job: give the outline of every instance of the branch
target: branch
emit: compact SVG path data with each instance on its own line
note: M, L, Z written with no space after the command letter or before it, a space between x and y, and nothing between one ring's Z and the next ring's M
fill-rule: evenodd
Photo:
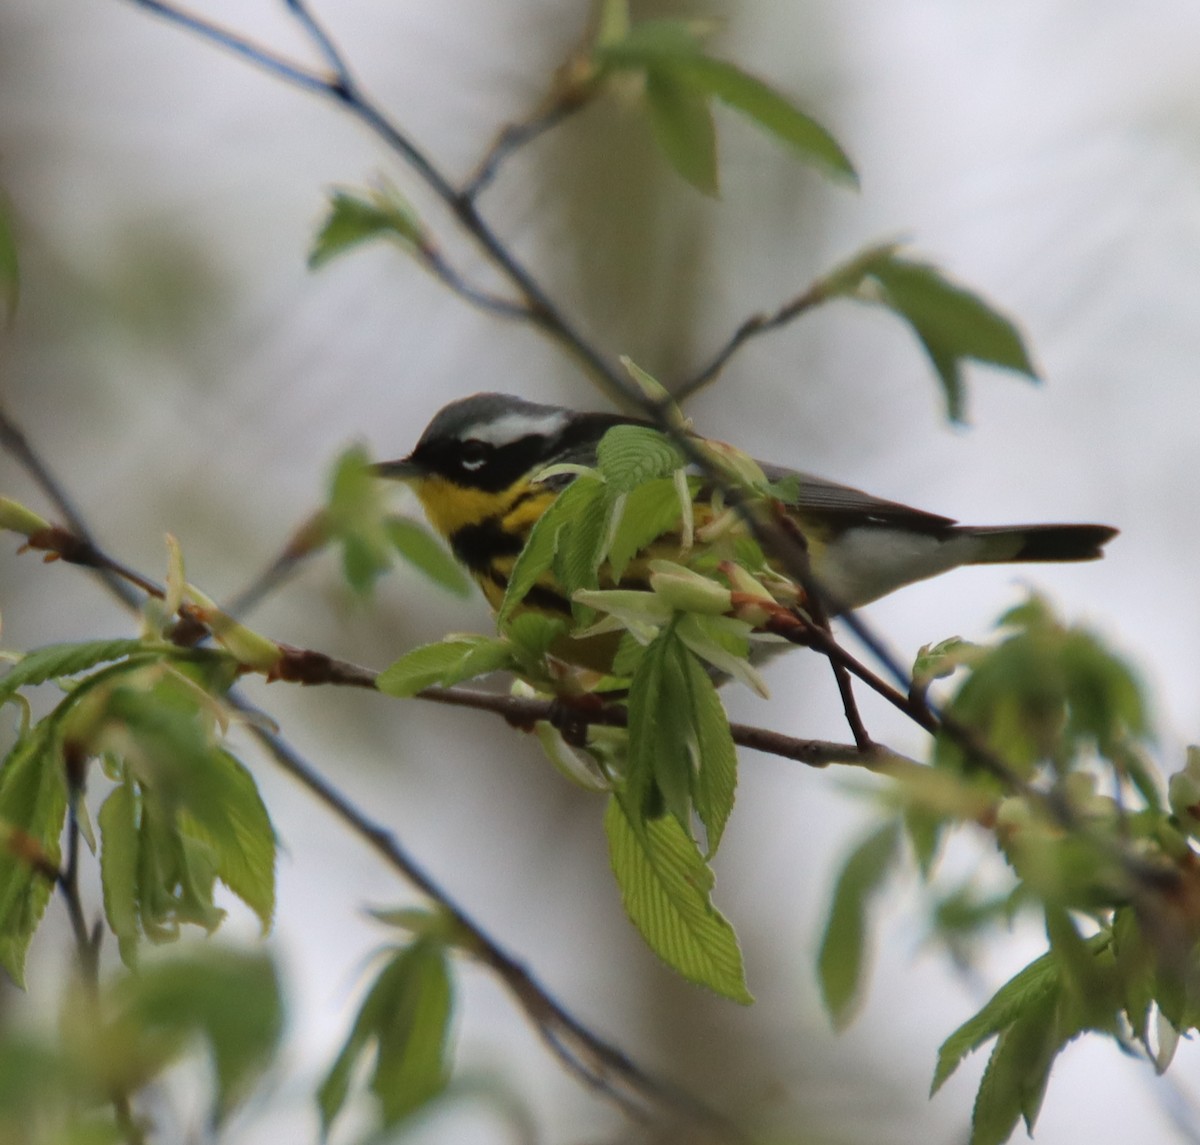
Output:
M0 403L0 447L16 460L57 509L81 543L96 548L85 521L64 488L32 445L19 425L11 418ZM141 603L138 595L124 583L130 579L107 567L95 566L99 570L102 583L119 602L129 608L135 608Z
M310 70L227 29L161 0L127 0L232 52L287 83L331 100L364 125L401 159L451 213L462 228L527 303L520 317L560 343L595 379L611 398L626 407L643 405L640 395L626 380L619 367L586 339L553 301L547 292L495 233L477 211L473 195L459 188L401 128L362 90L327 33L301 0L283 0L331 69L328 74Z
M467 199L473 201L493 182L501 166L520 149L555 127L586 105L586 96L565 91L546 107L537 111L525 120L506 125L497 135L487 152L463 187L461 194Z
M787 325L799 316L826 301L828 294L825 279L818 279L803 292L769 315L763 314L752 315L739 326L726 343L702 369L689 379L671 388L672 396L679 404L715 380L741 348L754 338Z
M742 1135L728 1121L685 1092L639 1067L621 1050L595 1033L566 1010L523 964L494 941L414 859L390 831L353 804L310 765L283 738L266 729L261 713L245 700L231 694L230 701L237 710L252 717L246 725L283 770L295 778L414 887L441 907L468 938L468 949L498 976L552 1051L573 1074L636 1117L647 1119L650 1108L659 1107L718 1134L722 1140L742 1140Z

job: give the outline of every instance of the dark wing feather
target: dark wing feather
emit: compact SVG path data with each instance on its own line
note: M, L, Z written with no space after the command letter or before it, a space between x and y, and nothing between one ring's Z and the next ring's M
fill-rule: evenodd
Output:
M801 514L810 513L816 517L828 519L832 525L874 524L900 527L910 530L935 534L944 533L956 524L954 519L920 510L898 503L879 498L855 488L838 484L825 479L775 465L763 464L762 469L770 481L775 482L794 477L800 480L799 494L791 503Z

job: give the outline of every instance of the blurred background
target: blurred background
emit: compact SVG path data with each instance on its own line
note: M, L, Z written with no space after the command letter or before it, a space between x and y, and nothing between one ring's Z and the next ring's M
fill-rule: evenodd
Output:
M667 169L631 109L606 100L520 154L482 201L487 216L595 340L666 379L694 370L749 313L773 308L862 244L901 237L1021 322L1046 384L973 369L967 429L948 428L931 371L908 332L887 314L841 302L752 345L688 408L699 428L755 453L974 523L1056 519L1110 522L1123 530L1100 565L964 571L873 605L867 615L907 661L921 644L956 634L978 640L1031 583L1121 648L1154 691L1163 765L1171 771L1200 731L1197 444L1200 439L1200 8L1189 0L889 0L707 2L687 6L719 21L713 49L782 88L833 130L860 169L861 193L828 185L743 121L719 112L723 198L707 202ZM20 314L0 340L0 392L114 554L158 576L166 530L181 539L191 579L220 599L246 584L322 497L333 457L358 439L380 456L402 455L445 401L485 388L600 409L604 401L568 360L530 331L469 310L392 248L372 247L311 274L304 261L328 188L386 175L413 197L451 252L462 246L404 169L351 120L120 0L6 0L0 8L0 183L11 200L23 268ZM394 830L447 888L577 1014L646 1064L787 1141L963 1142L984 1054L977 1054L932 1102L925 1100L938 1043L1045 942L1033 927L999 936L965 975L932 943L917 888L896 879L879 914L880 951L863 1011L849 1033L833 1034L816 998L814 962L834 871L871 816L858 778L743 752L737 807L718 858L716 898L741 934L756 1006L743 1010L680 982L657 963L623 918L600 830L602 802L566 784L526 738L479 714L280 684L251 687L301 752ZM466 177L499 126L528 112L586 26L587 0L455 0L451 3L328 0L315 6L369 90L453 178ZM282 841L276 948L292 999L286 1062L268 1100L238 1116L228 1139L248 1143L313 1137L317 1119L303 1100L343 1037L366 956L384 937L361 907L409 902L408 890L246 745ZM464 1100L414 1132L414 1141L609 1142L629 1132L617 1115L563 1074L493 980L464 966L457 1019ZM484 604L450 599L407 570L389 577L370 604L351 599L331 558L309 567L252 619L271 635L377 667L450 630L491 630ZM1038 1126L1039 1143L1195 1140L1194 1049L1184 1045L1167 1084L1099 1038L1069 1048L1058 1064ZM85 574L4 547L0 557L5 647L131 630ZM771 702L728 691L733 717L806 737L846 738L834 687L824 662L799 653L770 668ZM196 7L315 64L279 2L230 0ZM55 903L31 961L32 1005L49 1005L70 941ZM919 735L865 698L871 731L900 750L923 751ZM44 508L25 476L0 455L0 490ZM967 875L978 856L965 838L949 857ZM252 940L255 925L234 910L233 930Z

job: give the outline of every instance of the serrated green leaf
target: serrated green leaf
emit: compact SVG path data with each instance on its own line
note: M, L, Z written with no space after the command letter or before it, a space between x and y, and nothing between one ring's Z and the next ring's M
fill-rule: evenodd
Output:
M678 657L685 679L688 707L692 715L692 723L697 744L697 761L694 780L694 803L697 814L704 826L709 855L715 854L734 803L737 775L737 757L726 712L708 673L691 653L681 647Z
M553 564L557 586L569 598L577 589L590 589L598 586L597 572L602 561L608 532L609 506L607 492L602 486L600 491L579 505L578 510L559 532L555 557Z
M6 196L0 193L0 302L3 306L7 319L10 323L16 312L19 297L20 281L18 251L12 220L11 204Z
M24 962L30 942L53 890L53 880L38 864L57 868L61 855L59 842L67 809L67 793L60 747L53 718L49 716L12 747L0 770L0 963L18 986L24 986ZM36 854L38 866L31 860Z
M740 949L731 926L709 901L714 877L689 836L673 817L666 816L642 823L631 819L616 796L610 799L605 820L611 863L629 916L654 952L684 977L744 1005L753 1000L746 987Z
M1055 997L1051 995L1033 1001L999 1037L983 1075L973 1110L971 1145L1001 1145L1009 1139L1019 1119L1024 1118L1028 1131L1032 1132L1044 1095L1050 1067L1064 1043L1055 1023Z
M515 562L497 618L498 625L503 628L515 609L543 575L551 568L556 555L562 530L573 521L586 517L597 501L605 496L604 483L596 478L581 476L574 479L536 521L522 551Z
M143 934L154 943L177 941L182 924L199 925L211 934L224 919L225 913L214 904L216 872L212 851L199 841L180 831L175 817L156 799L143 799L138 830L138 875L137 894Z
M1038 380L1020 334L1012 322L979 296L947 280L937 268L897 257L878 260L869 271L882 288L884 303L909 323L933 364L943 386L949 419L957 422L963 419L965 399L961 371L962 360L969 359L1003 367Z
M402 557L435 583L457 596L466 598L472 589L470 580L453 558L426 527L408 518L392 516L385 521L385 530L392 544Z
M613 514L619 513L619 519L611 529L607 557L613 583L619 583L629 564L637 554L660 537L679 529L683 509L674 480L670 477L659 477L639 485L613 504Z
M242 763L226 751L218 750L209 754L204 777L205 794L184 804L189 816L181 824L181 828L212 847L217 878L258 916L265 935L271 928L275 903L275 875L276 841L273 827L252 775Z
M217 1084L215 1119L219 1121L244 1097L273 1058L283 1030L282 998L275 968L269 957L260 952L247 953L206 945L191 949L185 956L155 961L120 981L115 994L120 1011L132 1019L132 1029L144 1038L158 1031L181 1039L194 1032L202 1035L212 1060Z
M892 819L857 846L848 858L838 879L819 954L819 975L824 1003L835 1025L843 1029L851 1020L860 997L865 960L866 934L866 914L870 898L877 892L891 868L900 837L900 823Z
M632 425L617 425L607 430L597 447L597 467L612 491L618 494L630 494L653 479L670 477L675 470L685 465L686 461L678 446L667 436L658 430L646 426Z
M137 797L131 780L126 779L111 792L99 810L98 821L101 838L100 869L105 915L109 926L117 938L122 962L131 969L136 969L140 934L139 909L137 901L138 867Z
M506 636L517 653L527 665L540 662L552 645L566 630L565 619L530 611L515 615L506 627Z
M646 649L631 683L628 703L629 757L626 780L627 802L643 819L654 810L659 797L684 831L688 831L692 802L692 777L693 759L688 746L695 740L690 713L680 705L681 666L678 661L678 643L671 629L664 629Z
M124 658L147 649L140 640L124 639L54 644L29 652L9 668L5 675L0 678L0 703L6 702L20 687L36 685L56 678L75 675L99 664Z
M951 1076L965 1057L985 1042L1009 1027L1026 1011L1037 1012L1047 1000L1057 997L1060 986L1060 967L1054 956L1049 952L1032 962L1003 985L976 1015L964 1023L945 1040L939 1050L937 1065L931 1088L931 1096ZM1101 933L1088 941L1093 950L1110 939Z
M692 84L754 120L760 127L789 145L804 159L857 186L857 175L848 157L836 140L826 129L767 84L730 63L704 55L696 55L679 62L677 71Z
M405 654L377 676L376 687L380 692L397 697L411 697L425 688L437 685L447 686L475 676L512 667L512 652L502 641L479 636L451 639L418 647Z
M425 241L423 229L416 213L397 191L389 189L371 192L366 196L343 190L335 191L330 198L329 210L313 243L308 260L309 269L316 270L353 247L373 239L386 238L398 241L405 247L420 247Z
M1114 913L1112 922L1113 952L1118 973L1118 986L1122 994L1122 1006L1134 1036L1151 1053L1149 1026L1155 992L1157 956L1153 947L1143 934L1136 912L1131 906L1119 907Z
M645 103L652 129L659 146L666 158L681 176L704 194L715 197L718 192L718 172L715 127L709 105L708 97L680 78L666 65L647 70L645 78Z

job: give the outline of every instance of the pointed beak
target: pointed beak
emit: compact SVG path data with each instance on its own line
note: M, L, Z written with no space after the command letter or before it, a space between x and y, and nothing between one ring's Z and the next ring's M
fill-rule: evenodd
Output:
M393 480L406 481L418 477L423 473L423 469L409 457L397 460L381 462L370 466L371 473L375 476Z

